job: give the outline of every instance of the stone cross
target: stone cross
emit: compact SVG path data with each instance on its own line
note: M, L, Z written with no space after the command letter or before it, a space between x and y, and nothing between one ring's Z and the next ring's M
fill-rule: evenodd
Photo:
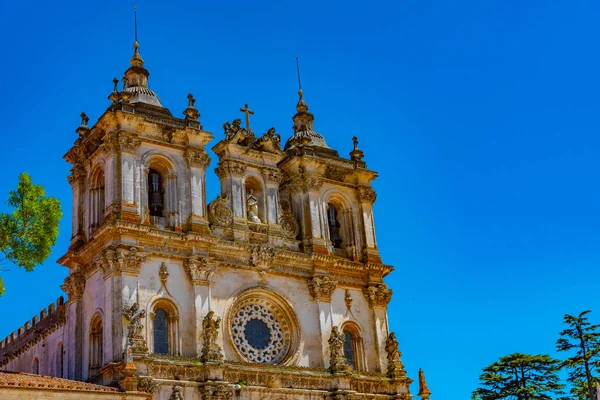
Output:
M250 124L249 115L254 115L254 111L249 110L248 104L245 104L245 108L240 108L240 112L242 112L245 114L246 122L246 129L249 133L250 131Z

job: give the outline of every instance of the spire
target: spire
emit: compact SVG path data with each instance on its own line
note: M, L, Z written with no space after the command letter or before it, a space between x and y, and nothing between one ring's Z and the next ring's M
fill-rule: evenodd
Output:
M123 90L121 94L121 98L128 103L142 103L154 106L162 107L160 100L156 94L148 88L148 78L150 74L144 67L144 62L139 50L137 22L137 7L134 6L134 52L130 61L130 67L125 71L124 84Z
M431 393L427 386L424 373L422 369L420 367L419 372L419 391L418 395L421 399L422 400L429 400Z
M309 107L303 97L303 91L301 87L300 72L298 58L296 55L296 62L298 78L298 91L299 99L296 108L297 112L293 118L294 123L293 127L294 133L292 137L287 141L284 149L289 150L295 147L299 147L305 145L319 147L329 149L323 137L319 133L315 132L313 127L314 121L314 115L308 111Z

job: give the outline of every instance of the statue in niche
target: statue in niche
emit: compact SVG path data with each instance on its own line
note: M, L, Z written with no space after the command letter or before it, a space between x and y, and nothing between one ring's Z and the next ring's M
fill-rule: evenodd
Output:
M253 189L249 189L246 199L247 211L247 217L250 222L261 223L261 221L258 215L258 200L253 193Z

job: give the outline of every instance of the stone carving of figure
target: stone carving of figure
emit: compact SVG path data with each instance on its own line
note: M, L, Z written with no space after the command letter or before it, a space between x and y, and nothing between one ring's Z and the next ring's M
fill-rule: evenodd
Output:
M184 400L184 397L182 391L182 387L177 385L174 385L172 389L172 393L170 397L169 396L169 400Z
M130 307L125 306L123 310L123 314L128 323L127 343L128 347L135 351L145 351L147 350L144 339L142 335L143 326L142 320L145 316L145 310L139 308L139 304L136 302Z
M203 347L201 357L202 362L220 362L222 358L221 350L220 346L216 343L221 322L220 316L213 320L214 315L214 311L210 311L205 317L202 324L203 332Z
M387 358L388 364L387 373L388 377L393 378L398 378L406 375L402 361L400 360L401 354L398 348L398 342L395 337L395 333L391 332L387 338L385 347L387 354Z
M249 221L256 223L262 223L258 215L258 201L256 197L253 193L253 189L249 189L246 199L247 209L247 217Z
M331 331L331 335L328 342L329 346L330 354L330 368L333 373L345 373L349 372L350 368L344 355L343 346L344 348L344 334L340 332L338 327L334 326Z

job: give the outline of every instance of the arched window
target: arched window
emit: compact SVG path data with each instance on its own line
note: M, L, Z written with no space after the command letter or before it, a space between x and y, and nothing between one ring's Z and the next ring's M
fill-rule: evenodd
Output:
M154 322L154 353L161 354L169 354L168 342L169 342L167 313L161 307L155 311Z
M64 378L64 362L63 343L59 341L57 348L56 360L57 364L56 369L56 375L60 378Z
M246 216L249 222L258 223L267 223L266 208L264 191L259 180L254 177L249 177L244 181L245 193L244 202L245 206Z
M35 357L33 362L32 371L33 374L39 374L39 359L36 357Z
M179 354L179 317L175 306L169 300L161 299L153 305L150 315L152 332L150 336L152 342L150 347L155 354Z
M329 231L329 237L331 242L334 249L342 249L343 241L341 229L341 225L339 221L339 212L335 205L329 202L327 210L327 219Z
M92 320L90 327L89 342L89 377L96 375L99 371L103 364L103 343L102 320L100 316L96 315Z
M165 191L163 185L163 180L159 172L154 169L149 169L147 182L148 184L148 204L150 216L159 217L164 217L163 212L165 208L164 199L164 195Z
M362 337L359 329L357 325L351 322L347 322L342 327L342 331L344 335L344 354L349 364L354 370L361 371L365 371L366 369L363 346Z
M347 330L345 330L344 333L344 356L345 356L347 360L349 365L356 369L355 362L354 339L351 333Z
M89 201L90 213L90 232L97 228L103 221L105 205L105 181L104 174L102 169L97 169L92 178L92 183L90 187L90 197Z

